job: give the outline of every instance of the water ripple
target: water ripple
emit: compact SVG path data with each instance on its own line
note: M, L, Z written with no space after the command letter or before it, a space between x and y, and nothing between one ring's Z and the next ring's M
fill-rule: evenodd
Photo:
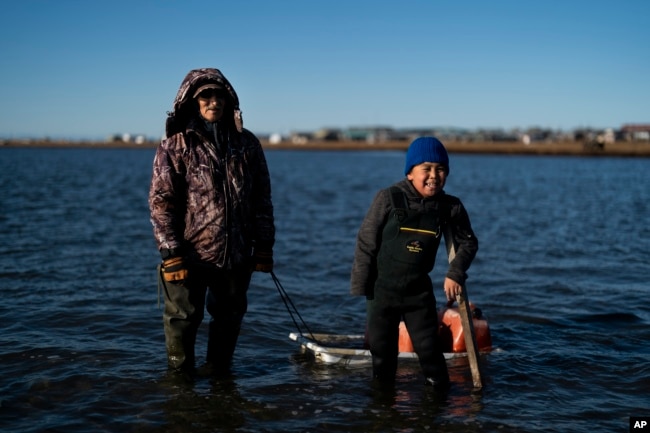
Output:
M423 387L417 363L401 363L393 391L372 388L369 367L348 368L319 365L286 337L295 328L270 277L255 273L250 290L250 304L234 363L234 378L225 381L199 375L193 383L166 374L161 312L157 304L155 269L158 259L149 222L146 198L154 150L84 149L0 149L0 284L5 300L0 310L4 331L0 337L0 421L4 432L123 432L306 431L491 432L624 431L630 415L648 415L650 380L650 306L644 301L650 292L650 217L647 196L650 173L640 159L453 155L447 191L463 198L482 246L469 272L468 291L489 319L496 351L481 357L486 388L474 393L466 358L449 361L453 387L446 399ZM365 328L365 300L348 296L349 278L356 233L376 190L402 178L403 152L312 152L268 151L277 221L276 273L304 319L315 332L358 333ZM432 276L437 296L441 297L445 258L442 252ZM200 329L196 352L201 360L206 348L207 320Z

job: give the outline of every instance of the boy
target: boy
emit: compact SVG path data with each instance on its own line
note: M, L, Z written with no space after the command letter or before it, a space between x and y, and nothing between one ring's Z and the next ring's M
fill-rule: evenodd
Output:
M448 153L442 143L436 137L420 137L412 142L407 152L405 170L406 178L377 193L358 233L351 279L351 295L366 296L369 345L373 360L373 377L380 382L393 382L397 367L399 322L404 320L427 383L443 390L449 386L449 377L445 359L439 343L436 301L431 280L428 274L432 271L442 233L451 259L444 283L447 300L452 301L460 293L467 277L466 273L478 249L478 241L473 232L467 212L458 198L447 194L443 190L449 171Z

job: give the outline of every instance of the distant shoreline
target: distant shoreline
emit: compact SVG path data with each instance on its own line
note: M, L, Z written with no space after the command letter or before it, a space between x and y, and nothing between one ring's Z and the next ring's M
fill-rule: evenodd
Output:
M445 145L450 153L489 154L512 155L558 155L591 156L646 157L650 157L650 142L619 142L605 145L603 149L591 149L582 142L535 142L527 145L520 142L469 142L447 141ZM328 150L345 151L388 151L392 150L405 151L409 146L409 141L392 141L371 144L359 141L317 141L304 144L295 144L288 142L283 142L276 144L271 144L266 141L262 141L263 148L268 151L276 150L301 150L308 151L313 150L324 151ZM32 140L6 140L0 142L0 149L4 147L43 148L92 148L96 149L115 148L143 149L156 147L159 142L148 142L141 144L127 143L123 142Z

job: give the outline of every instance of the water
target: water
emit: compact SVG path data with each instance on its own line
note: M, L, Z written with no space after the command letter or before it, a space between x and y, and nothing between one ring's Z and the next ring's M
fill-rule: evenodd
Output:
M468 280L469 296L489 317L494 345L500 350L481 358L486 387L475 393L466 359L449 362L454 387L444 400L423 386L417 364L400 364L394 393L381 393L371 388L369 368L327 367L312 362L287 335L296 329L269 275L255 274L250 291L250 306L234 362L233 381L217 381L201 375L192 385L167 377L161 316L156 297L155 266L158 260L148 216L147 193L154 150L84 149L0 149L0 288L4 301L0 305L0 430L4 432L373 432L627 432L629 416L650 416L650 244L649 173L646 159L519 156L452 155L447 191L463 198L481 245ZM402 177L403 152L307 152L268 150L277 218L276 275L313 332L357 333L364 329L364 300L347 295L356 231L376 191ZM442 257L432 276L441 297ZM205 352L205 326L196 345L199 359Z

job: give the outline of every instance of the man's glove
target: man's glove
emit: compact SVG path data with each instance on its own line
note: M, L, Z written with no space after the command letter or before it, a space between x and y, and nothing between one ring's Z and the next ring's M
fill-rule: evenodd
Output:
M272 250L258 250L256 249L253 257L255 266L253 270L260 272L264 272L268 273L272 271L273 267L273 254Z
M175 257L164 260L162 268L165 281L172 282L177 282L185 280L188 276L188 271L185 265L182 257Z

